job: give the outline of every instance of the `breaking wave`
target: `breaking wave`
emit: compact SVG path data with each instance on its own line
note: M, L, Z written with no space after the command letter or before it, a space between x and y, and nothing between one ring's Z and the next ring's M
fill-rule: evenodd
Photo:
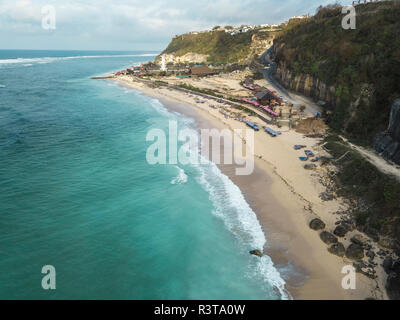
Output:
M63 61L77 59L94 59L109 58L132 57L150 57L158 55L156 54L148 54L118 55L105 55L81 56L59 57L51 57L29 58L20 58L4 59L0 60L0 65L25 64L23 65L28 66L34 64L32 63L39 64L46 64L58 61Z
M171 184L175 185L178 184L183 184L187 183L188 179L188 177L185 172L184 170L177 166L175 166L178 170L179 171L177 176L173 179L172 178Z
M262 251L267 244L266 238L256 215L245 199L240 189L230 180L228 176L224 175L214 163L210 162L206 165L197 166L200 174L197 180L209 194L210 198L215 207L214 214L222 219L227 227L247 250L258 249ZM261 277L264 284L272 286L281 299L293 299L285 287L285 282L269 256L265 255L261 258L253 258L249 272L249 277Z

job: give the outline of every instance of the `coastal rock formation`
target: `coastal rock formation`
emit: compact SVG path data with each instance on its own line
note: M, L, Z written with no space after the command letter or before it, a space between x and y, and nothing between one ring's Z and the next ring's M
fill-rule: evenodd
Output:
M372 279L376 279L376 272L373 267L366 265L362 260L358 260L353 263L353 265L358 273L360 273Z
M337 243L338 241L338 240L334 235L329 232L325 231L323 231L322 233L321 231L320 237L323 242L329 245L332 244Z
M392 105L388 129L384 132L377 134L374 139L374 147L385 159L391 160L397 164L400 164L400 99L396 99Z
M253 250L249 252L251 253L249 254L254 255L260 257L264 256L263 255L261 251L259 250Z
M400 274L397 274L393 272L394 273L390 273L387 280L386 287L387 293L390 299L395 300L400 300Z
M387 274L391 274L390 273L392 270L393 261L392 257L388 256L390 257L386 257L383 262L382 266L384 270Z
M395 249L399 246L397 241L393 239L386 237L380 237L378 243L381 247L388 249Z
M363 247L357 244L352 243L349 246L346 250L346 257L353 260L358 260L364 258L364 251Z
M345 248L343 244L339 242L330 246L328 249L329 252L340 257L343 257L345 254Z
M316 218L312 220L309 225L310 228L317 231L319 230L323 230L325 227L326 226L324 222L321 220L317 218Z

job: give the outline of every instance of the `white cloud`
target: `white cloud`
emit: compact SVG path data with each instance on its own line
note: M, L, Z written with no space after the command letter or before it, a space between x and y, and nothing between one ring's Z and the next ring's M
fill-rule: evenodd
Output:
M0 25L2 32L0 36L0 44L6 49L8 40L14 43L23 42L31 46L35 44L44 48L80 48L82 41L87 47L102 49L128 49L136 44L145 44L149 48L162 49L175 34L207 28L217 25L237 25L244 24L277 23L283 21L293 15L304 13L312 13L320 3L325 4L331 0L311 0L307 1L295 0L223 0L153 0L149 1L137 0L70 0L66 1L48 0L0 0ZM51 32L51 38L48 31L41 30L41 8L46 5L54 5L57 11L57 29Z

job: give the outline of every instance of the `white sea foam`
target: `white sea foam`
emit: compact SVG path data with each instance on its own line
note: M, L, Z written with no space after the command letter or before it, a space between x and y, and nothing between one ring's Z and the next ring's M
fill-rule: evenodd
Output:
M134 55L134 54L130 55L105 55L81 56L59 57L51 57L29 58L22 58L4 59L0 60L0 65L23 64L27 66L33 64L31 63L44 64L51 63L56 61L60 61L76 59L99 59L103 58L134 57L149 57L156 56L156 54L138 54Z
M188 179L188 177L185 172L184 170L177 166L175 166L178 170L178 174L173 180L172 178L171 184L175 185L178 184L183 184L187 183Z
M240 189L225 175L224 175L214 163L210 162L206 165L198 166L200 174L198 181L205 189L209 193L210 199L215 207L214 214L222 219L227 227L249 250L254 249L258 249L262 251L267 244L266 238L256 215L246 201ZM273 286L278 292L282 299L291 299L290 295L285 288L285 282L271 260L269 256L264 256L260 259L254 257L254 264L252 270L249 270L250 276L261 276L264 282Z
M5 88L6 86L5 85L1 85L0 83L0 88Z

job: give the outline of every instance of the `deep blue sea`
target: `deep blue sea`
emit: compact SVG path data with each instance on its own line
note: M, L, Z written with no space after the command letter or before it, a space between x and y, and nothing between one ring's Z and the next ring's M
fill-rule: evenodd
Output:
M167 110L161 102L109 81L93 80L89 78L154 59L154 52L16 51L0 51L0 299L285 299L284 282L268 256L261 259L248 254L250 249L267 247L266 240L255 214L246 202L240 190L213 164L193 166L148 165L145 152L151 143L146 142L146 133L153 128L167 129L169 120L177 120L180 128L197 126L193 119ZM56 270L56 290L44 290L41 285L44 265L53 265Z

